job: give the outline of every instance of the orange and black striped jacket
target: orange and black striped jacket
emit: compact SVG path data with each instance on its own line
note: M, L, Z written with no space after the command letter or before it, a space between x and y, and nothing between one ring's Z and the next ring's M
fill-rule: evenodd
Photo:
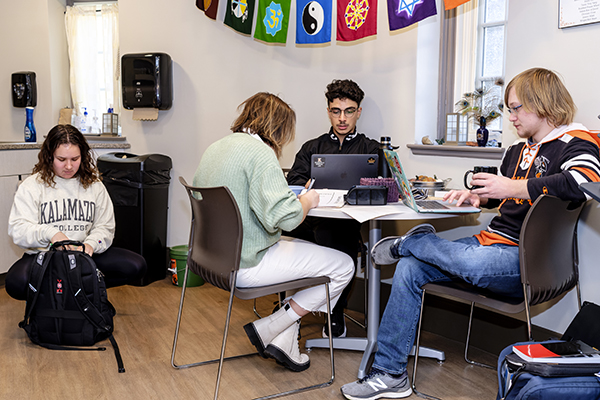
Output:
M487 230L476 235L480 242L486 245L496 243L518 244L521 226L530 207L540 194L549 194L567 200L582 202L590 198L579 189L579 184L583 182L600 182L600 153L597 136L589 132L581 124L573 124L559 127L550 132L539 144L530 141L517 143L508 148L504 156L500 169L501 174L512 179L528 179L527 186L531 200L511 198L500 200L490 199L486 207L499 207L499 215L492 220Z

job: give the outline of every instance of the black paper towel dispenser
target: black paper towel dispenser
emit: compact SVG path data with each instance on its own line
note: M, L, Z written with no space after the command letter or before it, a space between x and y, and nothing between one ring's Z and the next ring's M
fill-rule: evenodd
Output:
M121 66L123 104L124 108L128 109L141 108L155 108L161 110L167 110L171 108L173 96L172 86L172 59L168 54L162 53L126 54L122 56Z
M12 92L13 106L22 108L27 107L35 107L37 104L37 99L36 76L35 72L27 71L19 72L13 73L11 81L12 85Z

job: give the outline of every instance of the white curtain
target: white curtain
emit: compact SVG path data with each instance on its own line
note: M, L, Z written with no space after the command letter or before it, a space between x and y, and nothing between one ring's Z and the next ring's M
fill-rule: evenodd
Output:
M473 0L458 7L457 20L456 47L455 88L454 98L456 102L467 92L471 92L475 89L475 85L477 62L478 46L477 37L479 6L479 0Z
M67 8L65 19L70 63L70 80L71 94L74 110L79 116L83 115L83 108L87 109L89 118L97 117L100 125L102 120L102 113L106 113L108 108L112 107L115 113L119 113L121 109L120 68L118 21L118 4L103 4L99 6L93 5L75 5Z

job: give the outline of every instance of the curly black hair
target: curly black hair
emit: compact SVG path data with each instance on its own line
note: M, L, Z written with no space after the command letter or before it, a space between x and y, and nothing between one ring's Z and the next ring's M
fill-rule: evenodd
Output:
M83 187L87 188L93 183L100 180L100 177L94 159L91 154L91 149L85 138L78 129L71 125L57 125L51 129L46 137L38 154L38 162L33 169L33 173L39 173L40 177L44 183L50 187L55 187L53 163L55 150L62 144L72 144L78 146L80 150L81 158L80 166L75 176L78 176Z
M334 80L329 84L327 86L327 90L325 94L328 101L328 105L336 99L348 99L356 102L359 107L364 97L364 92L360 88L354 81L347 79L343 80Z

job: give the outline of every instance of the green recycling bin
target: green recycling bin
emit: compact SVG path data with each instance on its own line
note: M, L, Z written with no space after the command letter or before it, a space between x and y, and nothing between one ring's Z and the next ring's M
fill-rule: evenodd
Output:
M177 277L177 286L183 286L185 269L187 261L188 247L187 245L178 245L170 248L171 267L176 271ZM187 287L191 287L200 286L204 284L204 280L199 276L188 270Z

